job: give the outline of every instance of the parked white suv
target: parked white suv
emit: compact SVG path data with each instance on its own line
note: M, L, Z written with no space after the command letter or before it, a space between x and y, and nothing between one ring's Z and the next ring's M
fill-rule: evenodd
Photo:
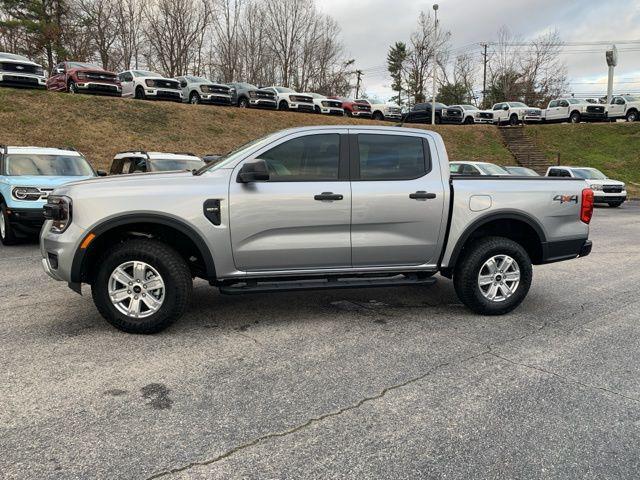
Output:
M624 182L610 179L600 171L594 168L586 167L555 166L557 167L549 167L545 176L554 177L580 178L585 180L594 193L594 203L606 203L612 207L619 207L627 199L627 194Z
M43 67L23 56L4 52L0 52L0 86L36 88L44 89L46 86L46 78Z
M455 161L449 163L450 174L455 175L490 176L497 175L510 175L510 173L504 168L492 163L476 161Z
M314 109L316 113L331 115L344 116L344 110L342 107L342 102L338 100L332 99L320 94L316 93L304 93L303 95L307 96L312 97L314 105Z
M272 86L262 89L275 93L277 100L277 110L291 110L311 112L315 111L313 98L311 96L299 93L288 87L276 86Z
M368 100L364 99L356 99L355 102L358 103L363 103L367 104L371 107L372 119L377 120L400 121L402 118L402 111L401 107L396 104L390 103L373 103Z
M555 122L562 122L579 123L582 121L603 121L607 119L607 109L605 105L597 105L582 99L570 98L559 98L550 101L547 108L543 112L543 121L548 123Z
M542 110L539 108L530 107L521 102L503 102L494 104L492 109L494 114L494 123L498 125L504 124L515 125L525 122L540 122L542 119Z
M152 99L182 102L183 95L180 84L177 80L166 78L159 74L154 72L142 70L128 70L118 74L121 83L122 93L122 97L141 99Z
M621 95L612 97L611 104L607 106L608 114L608 119L621 119L623 118L630 122L636 121L640 119L639 113L640 109L640 99L630 95Z

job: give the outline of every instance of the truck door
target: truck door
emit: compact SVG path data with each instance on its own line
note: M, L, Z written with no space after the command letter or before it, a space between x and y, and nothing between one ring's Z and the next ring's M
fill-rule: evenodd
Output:
M344 131L323 130L319 132L294 134L264 148L235 168L230 181L230 226L233 255L236 268L243 271L260 271L351 267L350 221L351 217L351 191L348 176L348 137ZM267 165L270 180L239 184L238 175L243 164L262 159Z
M545 117L546 121L551 122L560 120L560 109L558 100L554 100L549 103L547 110L546 108Z
M493 106L494 120L497 124L498 123L505 121L507 117L505 114L504 105L506 104L502 103L498 103Z
M437 161L432 161L431 153L434 149L431 141L417 134L388 132L372 132L351 130L350 141L350 152L352 187L352 225L351 229L352 261L354 267L433 264L437 262L438 252L438 240L446 218L444 207L444 185Z
M128 71L127 72L123 72L119 74L119 78L121 83L122 93L122 97L134 97L134 89L133 74Z
M613 97L611 101L611 105L609 105L608 110L608 116L617 118L624 117L626 112L626 103L623 97Z

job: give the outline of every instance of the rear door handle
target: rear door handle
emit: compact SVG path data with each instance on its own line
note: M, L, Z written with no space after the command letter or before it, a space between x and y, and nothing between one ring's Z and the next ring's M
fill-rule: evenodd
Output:
M417 191L417 192L409 194L409 198L412 199L435 199L437 194L433 193L429 193L425 191Z
M322 201L333 200L342 200L344 197L340 194L336 194L332 192L323 192L320 194L318 194L314 196L314 200Z

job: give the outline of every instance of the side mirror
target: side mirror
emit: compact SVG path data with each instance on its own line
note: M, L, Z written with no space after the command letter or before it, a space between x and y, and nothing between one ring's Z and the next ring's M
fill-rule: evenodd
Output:
M65 73L65 72L64 68L56 68L55 71L56 74L61 74Z
M98 177L104 177L108 175L106 171L100 169L96 171Z
M505 105L501 108L506 111L507 110L509 110L509 106L507 105Z
M236 179L238 183L249 183L259 181L268 181L270 177L265 160L258 159L251 162L245 163L241 168Z

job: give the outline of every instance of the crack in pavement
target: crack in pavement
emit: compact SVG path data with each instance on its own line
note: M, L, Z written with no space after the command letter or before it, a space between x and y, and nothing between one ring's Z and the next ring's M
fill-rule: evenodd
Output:
M513 365L541 372L558 378L566 382L575 384L580 386L586 388L615 395L628 400L638 403L640 403L640 398L632 397L608 388L587 384L573 378L567 377L556 372L532 365L518 362L509 358L502 356L491 351L490 351L485 353L487 354L507 362Z
M227 458L238 452L256 445L265 440L276 438L284 437L302 430L310 426L321 422L326 419L339 416L345 413L359 408L366 403L374 401L382 398L388 393L420 381L435 373L443 367L460 364L464 363L490 353L487 349L479 353L469 356L459 361L451 361L438 364L419 376L413 377L401 383L386 387L375 395L363 398L354 404L342 408L310 419L303 423L291 428L277 432L269 433L232 448L212 459L201 461L192 462L184 466L160 472L149 477L145 480L152 480L187 471L191 468L210 465Z

